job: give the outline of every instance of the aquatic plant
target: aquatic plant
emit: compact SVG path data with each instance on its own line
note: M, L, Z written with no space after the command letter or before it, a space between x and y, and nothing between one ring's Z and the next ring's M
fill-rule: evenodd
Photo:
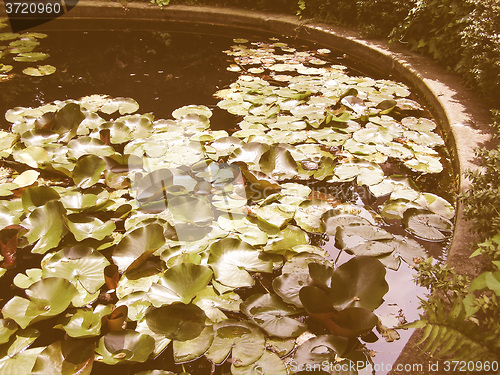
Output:
M0 133L0 155L8 171L1 189L0 213L3 279L15 284L15 293L6 297L2 312L0 370L39 373L69 368L68 373L90 373L94 361L109 365L143 363L172 349L174 363L187 363L203 357L215 365L227 366L233 374L256 373L286 373L293 363L314 364L325 360L370 361L363 339L369 341L374 329L387 333L375 311L388 290L384 268L398 269L402 260L415 268L426 257L425 242L445 242L451 235L454 206L438 195L420 190L412 177L441 173L443 156L434 149L444 144L433 120L423 117L423 108L411 98L407 87L397 82L347 75L344 67L330 64L329 50L301 51L277 40L257 43L238 38L227 53L235 62L227 68L239 74L237 81L217 93L219 107L239 117L238 130L211 130L212 110L203 105L189 105L173 111L171 119L155 119L153 113L138 114L139 104L132 99L94 95L75 100L58 101L35 108L13 108L5 114L12 127ZM354 257L342 265L313 242L313 236L331 236L337 250ZM44 347L27 349L40 334L47 336L60 329L68 336ZM395 234L387 223L397 223L406 230ZM345 195L327 189L338 186ZM310 348L329 348L327 353Z

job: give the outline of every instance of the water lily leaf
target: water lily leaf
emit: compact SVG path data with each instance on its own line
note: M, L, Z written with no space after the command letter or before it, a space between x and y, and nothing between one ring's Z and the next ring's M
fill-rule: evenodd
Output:
M31 374L41 375L49 373L55 373L67 375L80 374L85 375L89 375L91 371L94 357L94 346L89 343L72 340L66 341L57 341L46 347L39 355L32 370Z
M24 210L30 210L35 207L39 207L44 205L48 202L54 200L59 200L60 196L53 188L45 186L41 186L37 187L31 187L25 190L22 195L22 204Z
M114 263L116 264L121 272L137 267L141 264L155 251L165 243L165 238L163 234L163 227L158 224L152 223L134 230L125 235L120 241L113 252L112 258Z
M11 336L18 330L18 326L14 323L14 321L7 319L0 319L0 345L8 342L9 341Z
M40 332L38 330L31 328L18 331L15 336L11 337L8 343L3 346L0 352L0 372L7 374L20 375L31 373L31 370L38 356L44 349L44 347L30 349L29 346L40 336Z
M108 99L104 105L100 109L100 111L107 114L111 114L117 111L122 115L129 114L136 112L139 108L139 104L134 100L130 98L116 97L118 98L112 98Z
M70 214L66 223L68 228L78 242L82 241L87 238L93 238L101 241L115 230L116 226L114 222L110 221L104 222L97 218L91 215L77 214Z
M334 363L340 366L344 365L347 368L349 368L349 361L345 360L341 362L336 362L336 356L343 357L348 347L348 340L347 338L334 335L322 335L310 339L298 347L298 348L294 356L294 360L298 366L312 366L321 366L322 363ZM358 372L346 372L342 371L341 375L354 375Z
M23 226L29 230L25 236L30 244L35 244L32 250L33 253L38 253L43 254L55 247L59 244L62 238L67 231L64 221L64 217L67 212L59 201L52 200L39 207L38 207L32 211L28 218L23 221Z
M313 199L311 200L306 200L299 205L295 214L294 218L298 226L304 230L308 232L315 233L320 233L324 232L326 228L324 223L321 219L323 214L329 210L333 207L327 202L323 200L317 199Z
M213 220L214 216L213 217L212 207L207 197L196 195L182 195L180 196L175 196L168 199L168 206L169 210L172 214L175 221L183 223L196 223L202 225L207 224Z
M227 238L218 241L212 244L209 249L210 254L208 260L208 264L213 268L216 280L225 285L235 288L247 286L253 286L254 280L248 272L272 272L272 262L269 260L264 260L260 258L260 252L256 250L250 245L240 240Z
M259 207L252 207L252 213L256 215L259 220L265 223L275 227L281 229L286 226L289 221L291 221L294 215L294 212L286 211L283 206L279 204L273 203L274 204L263 205Z
M95 351L97 355L95 360L111 365L126 362L145 362L153 351L155 342L151 336L131 330L123 330L116 332L110 332L101 337Z
M424 247L415 240L398 235L395 235L395 238L393 242L394 249L393 256L395 257L399 257L405 261L409 265L415 268L418 268L418 264L419 262L429 257Z
M45 163L49 161L50 159L49 155L45 149L39 146L29 146L25 148L21 149L18 144L13 150L12 155L15 160L19 162L27 165L33 168L39 168Z
M212 326L208 326L210 327L205 327L199 336L191 340L181 341L173 341L173 347L174 361L177 363L184 363L192 361L202 356L209 349L212 344L214 337L214 332Z
M385 279L386 269L376 258L364 257L356 257L343 264L335 270L332 277L331 288L329 296L333 304L336 308L343 309L347 307L363 307L369 310L373 310L382 304L384 295L388 292L388 285Z
M49 55L45 53L39 52L26 52L24 53L20 53L12 59L15 61L22 62L34 62L44 60L49 57Z
M421 193L417 199L415 199L415 203L420 204L422 207L427 209L438 215L439 215L447 219L452 219L455 215L455 210L453 206L443 198L431 193Z
M436 124L435 122L429 119L421 117L422 118L410 117L406 117L401 120L402 125L411 130L422 132L430 132L435 129L437 125Z
M453 223L447 219L439 215L424 210L410 209L404 212L403 223L406 230L414 236L425 240L438 242L443 241L451 237L453 230Z
M212 272L208 267L189 263L182 263L172 267L167 270L157 283L153 284L148 295L148 300L152 302L154 306L158 307L165 304L169 304L173 302L181 302L185 304L190 303L194 297L206 287L212 278Z
M255 164L260 159L263 154L269 150L269 146L261 143L255 142L249 142L251 143L246 143L241 147L235 150L230 156L228 160L229 163L232 163L240 161L244 162L248 164Z
M102 172L106 169L106 162L98 156L94 155L85 155L78 159L78 160L73 171L73 180L75 184L79 187L84 188L88 188L94 185L101 177Z
M300 290L304 287L311 284L313 281L309 275L309 273L304 271L305 272L288 273L284 273L280 276L275 278L272 283L273 289L276 293L279 296L287 303L291 304L298 307L303 307L302 303L299 296Z
M261 331L256 327L249 323L244 321L237 321L227 320L214 325L214 338L212 344L205 355L208 359L217 364L222 364L231 353L231 362L236 366L247 366L258 360L263 354L265 350L265 338Z
M241 311L245 314L256 324L266 331L269 335L283 338L290 337L297 337L307 329L306 325L291 317L301 312L286 304L277 296L273 294L254 294L245 300L241 307Z
M2 310L4 318L11 318L23 328L25 328L33 322L51 317L59 314L65 310L69 305L73 297L77 292L70 282L62 278L47 278L39 281L30 286L26 291L29 300L18 296L15 296L5 304Z
M439 173L444 169L439 159L441 158L428 155L420 155L416 154L415 159L411 159L404 162L405 165L412 170L417 172L432 173Z
M309 242L309 237L306 232L299 228L295 226L289 224L283 229L279 233L279 237L271 244L265 247L264 250L269 253L281 254L285 254L291 251L293 247L300 245L307 245Z
M92 294L98 291L105 283L104 274L104 269L110 264L105 257L88 246L82 245L78 245L71 247L67 247L58 252L49 254L43 258L41 265L44 277L62 277L76 285L81 284L88 292Z
M397 200L388 200L383 204L379 207L379 211L382 216L387 219L402 219L405 212L410 209L421 209L421 206L413 202L408 201L403 199L399 199Z
M203 105L189 105L177 109L172 112L172 116L176 119L182 119L182 117L194 114L194 115L198 115L203 116L209 119L212 115L212 111L207 107Z
M88 137L81 137L71 140L68 144L68 154L72 159L78 160L81 156L86 155L91 155L103 157L113 155L115 152L112 147L97 139Z
M379 321L378 317L373 312L368 309L360 307L348 307L336 313L334 318L326 323L327 326L332 333L345 337L355 337L366 333L372 330L376 326Z
M284 363L276 354L265 351L263 355L255 362L248 366L235 366L234 363L231 367L231 374L236 375L259 375L257 374L266 375L284 375L288 374L287 368Z
M223 311L239 312L242 301L240 296L233 292L228 292L221 294L217 294L212 287L209 286L199 293L198 293L193 301L193 303L202 309L210 320L215 323L223 321L228 318Z
M182 341L191 340L199 336L205 327L205 321L206 317L203 311L198 306L191 304L173 303L173 304L150 310L146 315L146 321L148 326L153 332L161 334L172 340Z
M281 178L288 178L292 177L296 175L298 171L297 164L288 150L280 146L276 146L263 153L259 160L259 164L261 171L269 175L275 176L279 176Z
M28 170L23 172L12 181L20 187L26 187L31 185L37 180L40 173L38 171L32 170Z
M32 67L30 67L23 69L23 73L27 75L32 76L38 77L50 75L56 72L57 68L51 65L41 65L36 68Z
M357 246L365 241L376 240L389 240L393 238L391 234L383 229L378 227L374 225L362 225L350 225L344 226L337 230L335 240L336 238L336 245L341 248L350 250Z
M13 284L22 289L26 289L36 282L41 280L42 276L42 270L37 268L32 268L34 269L29 269L25 270L26 274L19 273L14 277Z
M359 225L369 225L370 223L368 220L360 216L351 214L341 214L338 210L334 209L333 210L327 211L322 215L322 219L325 223L326 227L326 231L325 232L329 235L335 235L337 232L337 228L341 227Z
M111 313L113 309L112 305L97 305L95 309L87 308L78 309L76 313L72 315L68 318L64 319L62 327L69 336L76 338L80 337L82 338L99 336L101 332L102 322L102 318Z

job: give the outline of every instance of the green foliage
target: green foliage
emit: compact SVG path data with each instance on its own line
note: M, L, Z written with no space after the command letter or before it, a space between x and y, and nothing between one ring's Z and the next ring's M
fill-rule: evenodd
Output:
M467 83L476 87L492 101L500 95L500 42L498 35L498 26L500 22L500 4L495 0L421 0L416 3L404 20L392 34L393 38L409 44L412 48L428 54L463 77Z
M423 350L429 352L431 356L438 358L452 358L459 361L489 361L498 360L498 352L495 352L494 346L498 345L498 337L489 332L485 334L485 331L479 329L475 323L466 320L466 313L463 302L460 298L456 298L451 306L449 307L431 298L430 301L421 301L426 313L426 317L421 316L420 320L407 326L415 328L424 328L423 336L419 344L426 342Z
M500 176L498 172L500 169L500 148L489 150L483 149L477 150L477 156L481 158L483 169L481 172L469 172L468 176L473 186L461 196L464 202L464 212L467 218L472 221L473 227L482 233L489 235L500 232ZM493 130L497 132L496 137L500 135L500 111L493 111Z

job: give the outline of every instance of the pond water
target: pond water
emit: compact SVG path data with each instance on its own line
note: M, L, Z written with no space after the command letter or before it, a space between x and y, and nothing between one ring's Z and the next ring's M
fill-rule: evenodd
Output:
M276 375L297 364L348 363L338 358L393 364L412 332L391 328L418 318L418 298L425 295L412 281L415 267L428 256L444 261L453 226L453 177L441 135L431 115L406 86L372 70L368 78L343 53L297 40L241 31L230 36L182 32L175 30L86 31L69 30L17 36L0 33L0 44L23 55L29 61L16 61L14 52L1 56L0 105L2 136L2 226L22 225L2 230L2 245L15 234L17 249L2 278L3 316L28 329L17 331L4 319L6 346L25 337L26 346L41 333L24 359L40 370L62 350L61 345L74 355L65 362L86 367L96 342L98 355L91 374L132 373L155 369L202 374L211 373L211 362L226 364L214 367L215 373L254 373L258 367ZM94 330L114 306L127 306L129 321L124 331ZM23 69L43 64L56 67L55 73L39 77L22 74ZM62 306L53 306L54 292L74 288ZM118 285L106 278L112 261L120 272ZM44 294L45 305L40 313L36 292ZM65 332L76 340L58 345ZM39 62L33 51L49 54ZM174 366L172 356L187 364ZM142 364L153 353L159 357ZM374 322L375 313L383 327Z

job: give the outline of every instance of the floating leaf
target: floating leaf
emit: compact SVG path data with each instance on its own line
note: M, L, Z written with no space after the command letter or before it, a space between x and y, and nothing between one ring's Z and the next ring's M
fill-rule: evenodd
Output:
M55 374L73 374L90 375L92 368L94 357L94 346L90 343L72 340L66 341L57 341L46 347L39 355L31 372L32 375L42 375L50 373Z
M116 332L110 332L100 338L99 342L96 348L96 360L103 362L109 365L126 362L145 362L153 351L154 349L154 339L148 335L139 333L132 330L124 330Z
M46 319L59 314L65 310L69 305L73 297L77 292L70 282L62 278L57 278L51 277L39 281L31 285L26 291L26 293L29 299L15 296L6 303L2 310L3 316L14 320L23 328L25 328L34 321Z
M410 209L405 212L403 222L404 227L413 235L418 238L430 241L444 241L452 235L453 227L453 223L441 216L422 210Z
M283 338L290 337L296 337L306 330L306 325L291 317L299 313L297 309L291 307L284 303L280 298L273 294L255 294L246 299L241 306L241 311L249 317L255 323L265 330L269 335Z
M24 53L20 53L12 59L15 61L22 62L34 62L43 60L49 57L49 55L45 53L39 52L28 52ZM38 67L39 70L42 67Z
M63 236L67 231L64 221L64 218L66 211L60 202L52 200L39 207L38 207L32 211L28 218L23 221L23 226L29 230L25 236L30 244L35 244L32 250L33 253L38 253L43 254L55 247L59 244Z
M196 295L204 289L212 278L212 272L208 267L189 263L182 263L169 268L159 280L158 282L152 285L148 298L156 307L174 302L181 302L185 304L190 303Z
M258 360L263 354L265 350L265 338L261 331L256 327L245 321L237 321L228 320L214 325L214 338L212 344L205 355L208 359L217 364L222 364L230 354L231 356L231 362L236 366L247 366Z
M38 68L31 67L25 68L23 71L24 74L31 76L39 77L44 76L50 75L56 72L56 68L54 66L50 65L43 65L41 66L36 67Z
M181 341L174 341L173 344L174 361L177 363L183 363L192 361L200 357L208 350L212 343L214 338L214 334L212 326L208 326L210 327L205 327L199 336L191 340Z
M57 252L46 255L41 263L44 277L62 277L75 284L79 283L83 287L91 294L96 292L105 284L104 275L104 269L110 264L105 257L88 246L82 245L71 246Z
M183 341L194 339L200 335L205 326L205 314L198 306L191 304L174 303L170 305L151 310L146 315L146 321L148 326L153 332L161 334L172 340Z
M209 265L213 268L216 280L227 286L235 288L246 286L252 286L254 283L253 277L247 272L272 272L272 262L268 260L264 260L260 258L260 252L254 249L251 245L239 240L227 238L218 241L212 244L209 249L210 253L208 261Z
M112 312L112 305L97 305L95 309L89 308L85 308L79 309L72 315L63 322L62 327L69 336L76 338L80 337L82 338L99 336L101 332L102 320L104 317Z
M88 188L94 185L101 177L101 173L105 171L107 166L104 160L99 157L95 155L85 155L78 159L73 171L73 180L77 187Z
M284 375L288 374L287 368L284 363L276 354L265 351L263 355L255 362L250 365L246 366L235 366L234 363L231 367L231 374L236 375Z
M384 266L376 259L369 257L355 257L342 265L335 270L332 277L331 286L331 290L329 295L335 307L343 309L347 307L363 307L370 310L377 308L383 301L383 297L387 292L389 288L385 278L386 271Z
M114 263L116 264L121 272L138 267L141 264L156 250L162 246L165 242L165 238L163 234L163 227L158 224L153 223L136 229L127 234L117 245L113 252L112 258Z

